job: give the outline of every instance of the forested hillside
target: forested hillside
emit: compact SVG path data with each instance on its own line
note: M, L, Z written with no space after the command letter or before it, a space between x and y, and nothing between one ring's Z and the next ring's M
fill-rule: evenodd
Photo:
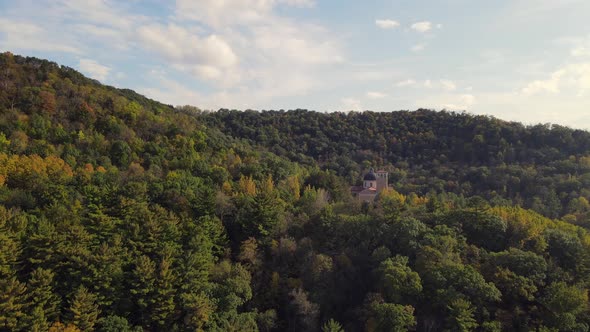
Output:
M351 182L358 181L362 172L374 164L390 171L390 179L395 188L404 193L447 193L466 196L480 195L491 202L517 204L553 218L568 215L567 220L588 226L588 216L590 192L590 132L571 129L557 125L545 125L525 126L484 116L425 110L382 113L369 112L331 113L327 114L302 110L257 112L221 110L217 112L203 113L204 122L220 129L231 136L245 138L295 162L312 165L320 165Z
M47 61L0 53L0 331L503 331L589 331L590 321L588 290L590 286L590 236L588 232L590 204L590 133L556 126L528 127L491 118L444 112L345 113L201 111L193 107L173 107L86 78L74 70ZM382 192L375 203L361 204L347 191L372 165L390 171L390 190Z

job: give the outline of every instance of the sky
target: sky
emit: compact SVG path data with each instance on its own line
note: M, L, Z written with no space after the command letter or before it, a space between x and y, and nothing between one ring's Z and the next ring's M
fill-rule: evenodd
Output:
M149 97L171 105L193 105L203 109L309 109L323 112L359 110L390 111L424 108L463 111L531 124L552 123L590 130L590 0L386 0L366 1L326 0L40 0L0 0L0 50L48 59L73 68L105 84L132 89Z

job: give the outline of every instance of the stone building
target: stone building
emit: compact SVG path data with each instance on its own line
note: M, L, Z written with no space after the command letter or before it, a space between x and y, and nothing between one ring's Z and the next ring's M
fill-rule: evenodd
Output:
M352 195L362 201L374 201L378 194L383 190L388 188L388 172L381 170L375 172L372 167L369 172L363 177L363 186L352 186L350 189Z

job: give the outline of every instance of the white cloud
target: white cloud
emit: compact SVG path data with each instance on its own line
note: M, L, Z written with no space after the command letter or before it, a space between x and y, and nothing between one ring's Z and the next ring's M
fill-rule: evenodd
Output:
M456 90L457 86L456 85L453 81L444 79L443 79L439 81L441 82L440 83L444 89L448 91L452 91Z
M465 110L471 108L474 104L476 100L475 96L474 96L470 94L464 94L459 96L455 98L457 98L457 103L445 104L445 108L449 109L460 110Z
M269 0L232 0L228 1L210 0L201 0L197 1L189 0L176 0L176 16L182 19L198 21L211 26L236 25L258 21L262 20L272 9L273 2Z
M559 91L559 87L561 72L555 72L550 79L544 80L536 80L532 82L528 83L528 85L522 89L522 93L526 95L532 95L543 92L558 93Z
M321 26L293 20L278 15L273 9L279 5L311 7L316 2L301 0L203 0L199 1L179 0L176 3L176 19L186 25L197 24L215 32L217 37L225 42L239 60L230 70L220 71L220 67L210 63L203 63L198 67L192 67L192 72L203 78L221 79L227 82L223 86L249 92L267 99L279 96L291 96L305 94L313 88L326 88L322 82L326 79L321 70L343 62L343 58L337 38ZM235 79L226 79L229 74ZM252 95L245 98L253 99Z
M238 62L238 58L228 43L218 36L213 34L206 37L201 37L182 27L172 24L167 26L155 24L147 26L142 26L137 30L139 39L141 40L146 48L163 55L167 58L182 64L190 64L197 65L201 64L225 68L234 65Z
M447 91L449 92L454 91L458 88L454 81L446 79L435 80L427 79L420 83L411 78L407 80L398 82L394 85L397 87L416 87L414 88L421 87L431 89L435 88L441 90Z
M192 0L177 0L175 12L177 18L198 21L217 28L264 22L268 17L272 16L272 11L275 6L283 4L283 5L299 7L313 7L316 1L308 0L200 0L196 1Z
M304 26L300 26L287 24L281 25L272 25L257 27L253 29L254 39L253 41L257 48L262 51L268 56L280 56L283 60L288 59L293 63L316 64L331 64L341 62L343 59L335 44L329 40L324 40L320 38L314 37L314 33L321 37L326 32L322 29L314 26L308 26L306 31Z
M571 50L571 55L575 57L586 57L586 56L590 57L590 47L583 46L579 46Z
M407 87L414 86L416 85L416 81L412 79L407 79L409 80L400 81L395 84L396 87Z
M118 3L107 0L87 0L83 1L77 0L56 0L52 9L55 11L55 14L64 15L63 18L80 18L87 23L93 23L102 26L108 26L123 30L132 28L141 17L136 15L127 13L123 14L119 11Z
M422 22L417 22L412 24L411 27L414 30L418 32L423 33L427 32L432 29L432 23L428 21L420 21Z
M84 36L84 39L88 40L94 38L100 43L106 42L110 45L115 47L121 51L128 50L132 44L130 41L131 36L126 31L122 31L115 28L106 27L102 26L98 26L90 24L75 24L70 28L79 34Z
M305 7L310 8L315 6L315 1L313 0L280 0L277 2L282 3L291 6L300 7L304 8Z
M52 34L43 27L34 23L8 19L0 18L0 49L16 51L20 50L29 51L41 51L60 52L78 54L82 53L79 48L69 43L64 43L64 39Z
M424 50L426 46L426 44L422 43L421 44L417 44L411 47L411 51L415 52L419 52Z
M521 93L527 96L544 93L549 93L553 94L562 93L574 93L579 96L583 96L590 91L590 62L584 62L582 63L574 63L565 65L559 68L551 74L549 78L542 80L536 80L529 83L521 90Z
M399 27L400 23L394 20L388 19L379 19L375 20L376 27L377 26L382 29L392 29L398 27Z
M423 107L435 109L440 109L442 108L450 110L467 110L471 109L476 102L476 97L471 94L444 94L440 95L436 95L420 100L418 100L415 104L416 107Z
M383 98L387 96L385 93L374 91L370 91L366 93L367 97L371 99L379 99Z
M138 40L144 48L161 56L171 63L172 67L178 70L187 72L203 80L213 80L225 86L231 86L237 83L240 79L236 66L239 60L232 48L223 38L217 35L200 36L195 32L181 26L173 24L166 25L152 24L138 27L137 32Z
M89 59L80 59L79 64L80 69L83 73L88 75L92 78L96 79L100 81L104 81L108 75L111 70L111 68L100 64L93 60Z
M341 106L337 109L344 111L362 111L363 109L361 102L357 99L349 97L341 99L342 106Z

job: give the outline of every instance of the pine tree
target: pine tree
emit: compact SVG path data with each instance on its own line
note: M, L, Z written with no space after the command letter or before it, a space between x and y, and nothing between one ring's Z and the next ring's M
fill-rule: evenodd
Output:
M322 332L344 332L344 331L340 323L339 323L333 319L329 319L327 322L322 325Z
M26 289L25 285L17 280L15 276L11 278L0 280L0 330L15 331L19 325L19 321L25 314L24 310L26 301L25 294Z
M156 283L156 265L148 256L141 256L136 260L134 269L131 276L131 284L130 293L137 310L136 314L138 319L143 322L147 322L150 316L150 311L154 303L153 294Z
M49 324L47 320L42 306L36 306L27 316L24 320L23 324L26 328L27 331L36 332L46 332L49 328Z
M151 312L150 317L154 322L154 326L156 326L160 329L165 329L169 327L174 319L174 315L176 311L176 305L174 300L176 293L174 286L175 282L175 276L172 267L172 259L170 255L165 255L162 259L159 265L159 269L155 287L154 302L153 310Z
M87 288L81 285L75 293L74 293L70 302L69 315L69 322L75 325L83 332L92 331L99 315L99 309L96 303L97 298L93 293L89 292Z
M32 307L32 310L37 310L41 309L43 312L43 316L49 321L55 321L58 317L60 303L61 301L58 295L55 294L53 289L54 277L54 273L50 270L38 268L33 271L27 285L27 298L29 303Z

